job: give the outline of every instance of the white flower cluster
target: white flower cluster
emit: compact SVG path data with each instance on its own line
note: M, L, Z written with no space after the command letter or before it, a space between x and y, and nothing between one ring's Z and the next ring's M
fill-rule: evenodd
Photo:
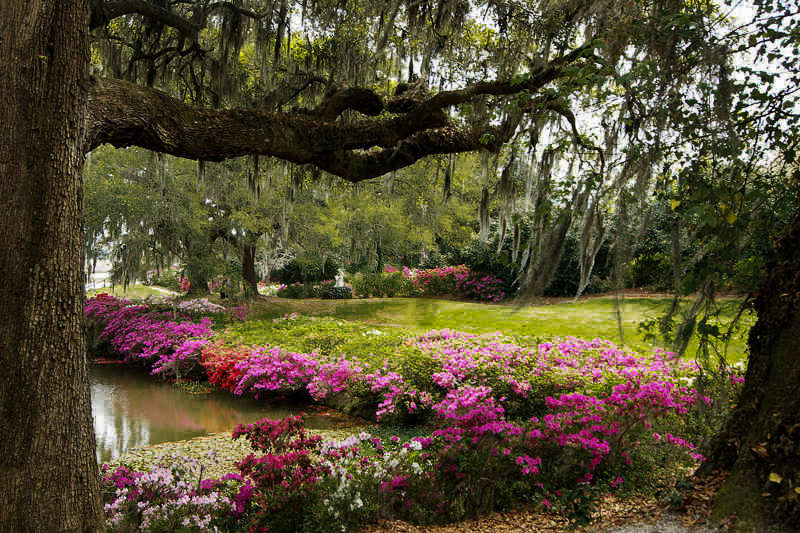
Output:
M183 301L177 304L178 309L185 312L206 313L221 313L226 311L225 307L211 302L206 298L202 298L198 299L195 299Z
M202 473L202 469L195 460L188 459L173 455L174 464L170 467L163 466L157 467L136 478L132 486L117 488L114 500L104 506L108 531L147 531L180 524L188 531L215 532L219 529L211 524L214 514L226 514L234 505L230 499L216 490L212 490L206 494L197 494L197 485Z

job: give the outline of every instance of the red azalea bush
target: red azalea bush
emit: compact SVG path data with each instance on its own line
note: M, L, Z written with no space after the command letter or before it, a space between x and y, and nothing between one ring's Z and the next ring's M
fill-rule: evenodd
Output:
M208 346L202 351L201 362L206 371L209 382L218 387L229 392L233 392L237 385L244 375L245 371L241 366L237 369L237 364L251 356L251 349L245 346L227 347L218 342Z

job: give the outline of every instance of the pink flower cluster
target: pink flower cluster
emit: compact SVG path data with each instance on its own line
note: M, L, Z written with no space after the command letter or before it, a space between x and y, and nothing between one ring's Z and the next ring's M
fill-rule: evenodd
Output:
M225 480L199 479L202 469L194 460L174 456L168 466L166 462L147 472L135 472L122 467L103 476L105 495L111 495L104 506L107 531L160 531L180 529L187 531L214 531L231 515L236 515L238 499L231 499L228 494L236 489Z
M506 295L502 288L504 284L503 280L493 275L481 275L471 270L464 265L458 265L428 269L411 269L403 266L403 277L413 283L414 287L419 293L429 296L449 295L454 294L481 301L496 302L502 301ZM384 272L394 272L398 269L392 269Z
M88 301L84 309L89 321L101 325L100 339L108 342L111 348L127 362L145 361L152 365L152 374L173 371L177 376L185 375L199 366L201 349L208 345L213 335L210 318L204 317L197 323L191 322L189 317L152 309L149 305L133 305L129 301L106 295L102 295Z

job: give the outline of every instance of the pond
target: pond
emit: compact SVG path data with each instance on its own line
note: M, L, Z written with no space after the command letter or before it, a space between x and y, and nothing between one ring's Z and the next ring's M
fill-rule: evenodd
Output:
M102 463L117 457L136 447L187 439L212 433L230 430L238 424L253 422L263 417L280 418L291 414L308 413L305 426L314 429L328 429L358 425L357 420L311 406L282 402L267 403L220 392L205 394L190 394L144 373L139 369L116 364L91 364L90 368L92 409L97 445L97 460Z

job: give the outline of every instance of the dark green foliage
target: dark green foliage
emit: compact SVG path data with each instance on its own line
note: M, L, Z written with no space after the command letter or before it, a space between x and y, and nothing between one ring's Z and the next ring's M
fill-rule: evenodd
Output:
M355 276L352 281L353 291L360 297L365 298L370 296L377 297L412 296L416 294L413 284L410 280L404 279L401 272L392 272L390 273L366 273Z
M568 297L576 294L580 277L580 266L578 258L579 248L578 240L573 234L569 234L566 239L563 252L559 264L551 281L544 294L550 296ZM605 241L596 257L592 276L584 294L589 294L603 291L607 285L602 281L610 276L611 266L609 261L610 247L609 241Z
M563 253L558 266L549 285L545 290L544 295L549 296L574 296L577 291L580 278L580 268L578 258L578 244L577 239L570 235L566 240ZM585 292L591 292L590 288Z
M351 288L347 286L336 286L333 284L327 283L329 284L323 284L320 290L320 298L325 299L349 299L353 297L353 292Z
M180 284L177 273L170 271L162 271L161 273L155 274L152 276L147 284L166 288L179 293L181 290Z
M287 285L298 282L315 282L333 279L336 275L340 266L332 257L327 257L324 261L320 258L316 257L304 257L294 259L290 261L280 269L273 273L273 278L277 278L280 283Z
M280 288L277 293L277 296L283 298L291 298L296 299L310 297L311 295L310 291L311 287L299 282L295 282Z
M452 250L449 255L451 264L463 264L475 272L486 275L492 275L502 280L505 284L500 288L508 295L514 295L518 286L516 280L519 275L518 266L512 259L512 253L510 239L505 239L503 248L497 253L497 241L499 237L495 231L493 238L488 241L482 241L476 237L460 250Z

